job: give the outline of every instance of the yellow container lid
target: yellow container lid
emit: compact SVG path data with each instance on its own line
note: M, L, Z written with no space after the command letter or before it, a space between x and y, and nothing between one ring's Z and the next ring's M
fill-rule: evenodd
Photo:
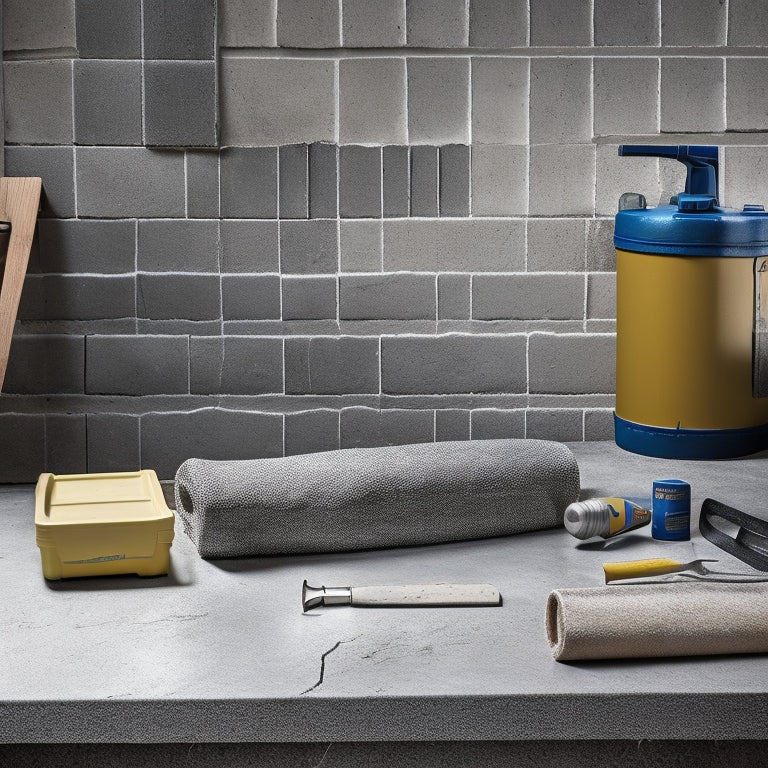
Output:
M36 487L35 519L37 544L40 548L45 578L53 579L74 576L137 573L144 575L157 575L168 572L169 551L173 539L174 513L167 507L160 484L153 469L132 472L65 475L41 474Z

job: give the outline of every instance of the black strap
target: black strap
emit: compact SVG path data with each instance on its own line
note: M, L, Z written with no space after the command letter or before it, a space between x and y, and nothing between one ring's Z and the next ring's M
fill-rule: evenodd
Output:
M720 548L756 569L768 572L768 521L760 519L707 497L702 504L699 522L699 530L704 537ZM734 538L716 525L716 517L738 526L738 532Z

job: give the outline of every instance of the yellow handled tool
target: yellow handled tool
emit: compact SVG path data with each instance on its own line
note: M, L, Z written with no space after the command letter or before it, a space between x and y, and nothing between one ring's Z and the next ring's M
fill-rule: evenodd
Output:
M704 563L719 562L713 559L698 559L690 562L684 563L668 558L653 558L640 560L603 564L606 583L631 579L645 578L674 573L693 572L685 574L693 578L703 577L703 580L730 582L739 582L768 581L768 577L748 572L711 571Z
M702 575L713 573L702 564L708 562L718 562L714 560L697 560L685 563L666 558L653 558L649 559L603 564L606 583L622 580L649 577L686 571L691 570Z

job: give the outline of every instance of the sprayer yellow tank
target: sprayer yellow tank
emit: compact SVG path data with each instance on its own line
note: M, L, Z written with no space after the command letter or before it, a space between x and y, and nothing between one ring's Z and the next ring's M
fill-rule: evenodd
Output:
M748 205L741 211L719 207L717 197L718 147L621 146L618 154L669 157L685 163L688 169L685 192L672 199L671 204L648 209L641 194L624 194L616 217L615 240L617 251L617 337L615 433L618 446L643 455L687 459L726 458L752 453L768 447L768 216L761 205Z

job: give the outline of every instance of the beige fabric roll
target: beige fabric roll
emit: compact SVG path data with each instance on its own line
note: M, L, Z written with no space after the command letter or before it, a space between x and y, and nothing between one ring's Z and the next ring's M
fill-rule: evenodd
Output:
M555 589L549 596L546 609L546 631L553 657L559 661L622 658L661 657L768 652L768 584L675 582L649 585L618 585L596 588Z

